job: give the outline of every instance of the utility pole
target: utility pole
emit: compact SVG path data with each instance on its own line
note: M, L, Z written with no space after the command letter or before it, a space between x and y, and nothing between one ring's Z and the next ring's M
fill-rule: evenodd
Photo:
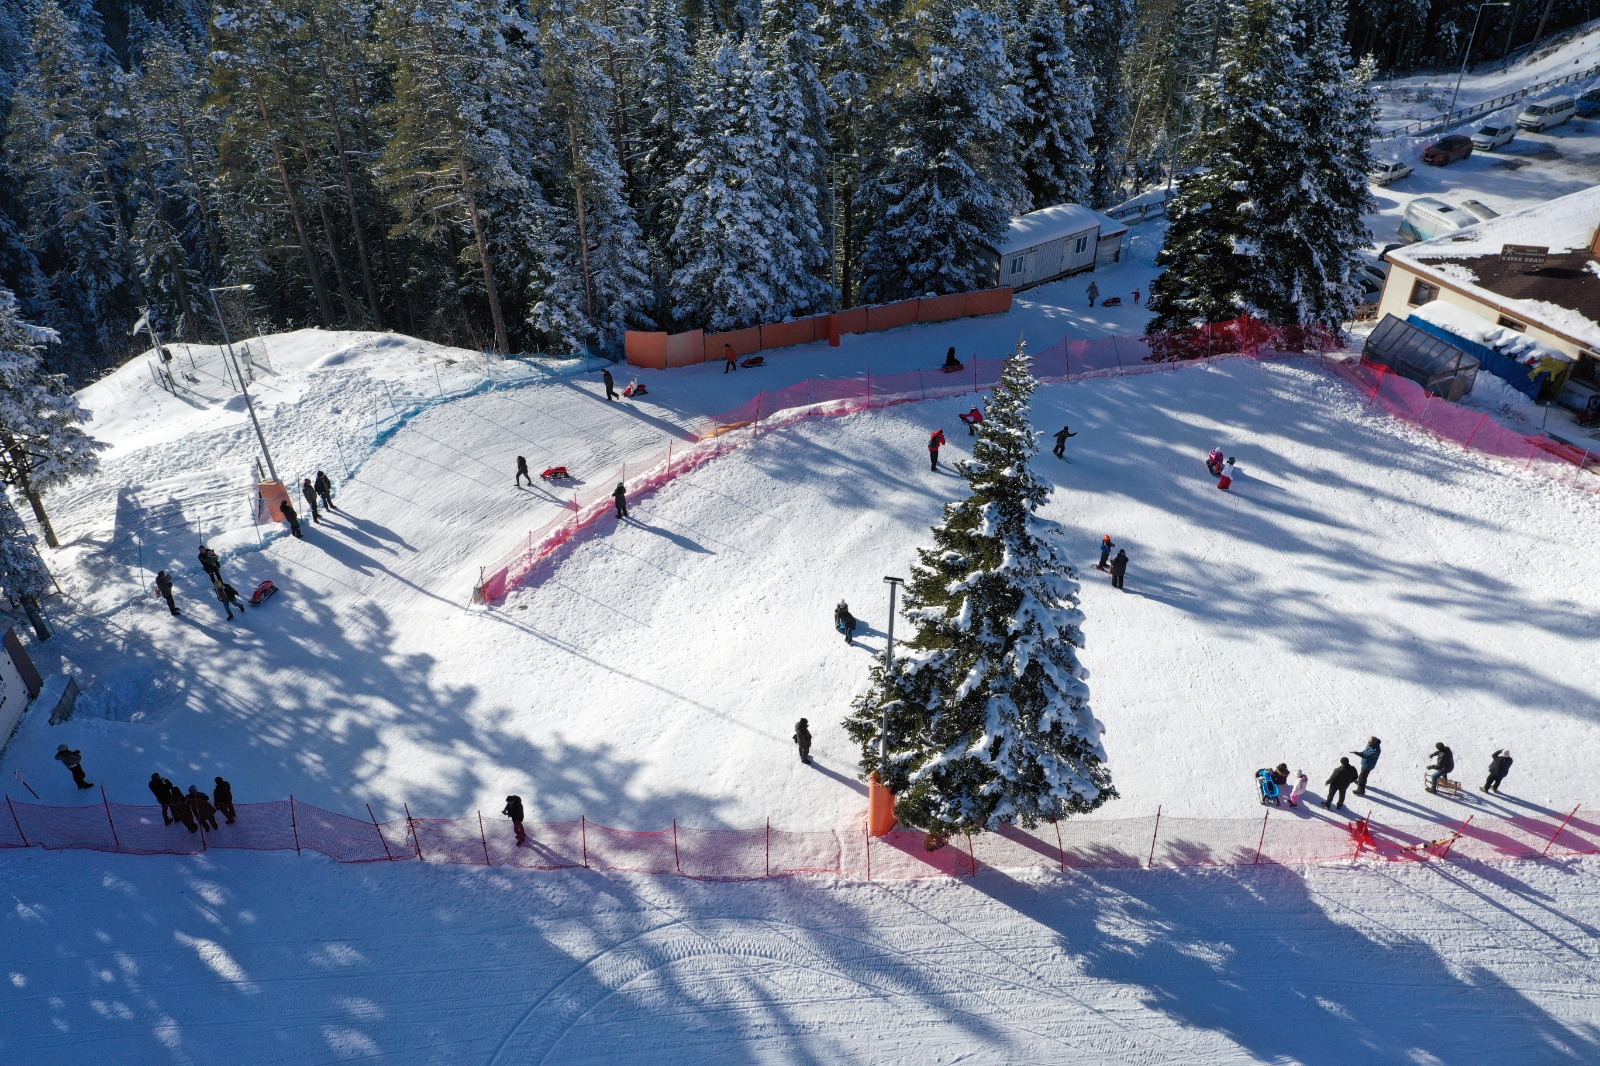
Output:
M1465 47L1462 64L1451 100L1445 115L1445 121L1448 122L1455 109L1456 99L1470 59L1470 52L1476 36L1483 12L1488 7L1495 7L1506 8L1510 6L1509 2L1481 3L1474 20L1473 28Z
M207 288L213 308L224 335L226 349L235 373L238 377L242 394L264 458L273 481L280 481L278 476L240 366L232 346L228 329L216 298L216 293L236 291L247 293L253 291L253 285L242 284L230 286Z

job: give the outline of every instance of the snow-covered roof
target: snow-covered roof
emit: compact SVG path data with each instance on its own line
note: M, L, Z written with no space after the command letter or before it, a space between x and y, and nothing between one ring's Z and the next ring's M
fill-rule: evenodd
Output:
M1600 185L1558 198L1532 205L1433 239L1395 250L1392 254L1395 258L1412 260L1459 259L1482 255L1498 255L1504 244L1518 244L1548 247L1551 252L1587 250L1600 220Z
M1098 229L1102 237L1127 232L1126 225L1083 206L1075 204L1064 204L1037 210L1013 219L1007 234L996 249L1003 255L1048 243L1052 241Z
M1542 344L1520 333L1490 322L1467 308L1440 300L1435 300L1414 308L1410 317L1421 319L1438 325L1461 337L1481 344L1525 365L1535 365L1547 358L1565 362L1573 362L1572 356Z

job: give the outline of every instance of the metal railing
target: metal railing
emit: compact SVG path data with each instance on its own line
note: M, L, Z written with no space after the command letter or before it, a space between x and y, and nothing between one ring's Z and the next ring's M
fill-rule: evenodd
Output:
M1401 136L1420 136L1447 130L1468 119L1488 114L1552 88L1600 76L1600 63L1579 72L1533 84L1515 92L1455 110L1439 118L1418 120L1399 127L1383 131L1379 136L1386 139Z

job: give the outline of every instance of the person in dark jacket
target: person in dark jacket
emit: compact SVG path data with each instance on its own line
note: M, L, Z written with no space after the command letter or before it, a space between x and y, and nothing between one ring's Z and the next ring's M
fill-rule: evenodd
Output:
M1330 775L1325 783L1328 789L1322 808L1327 809L1332 805L1336 809L1343 810L1348 788L1357 779L1358 771L1351 765L1349 757L1341 757L1340 764Z
M201 827L215 832L218 828L215 816L215 810L208 796L199 790L196 785L190 785L186 799L188 804L195 818Z
M298 539L303 539L303 533L297 512L289 500L285 499L280 504L281 513L290 526L292 535Z
M198 832L198 825L194 811L182 789L176 785L172 785L168 793L168 804L176 820L182 823L192 833Z
M1271 777L1275 784L1279 786L1280 790L1285 790L1290 774L1289 768L1286 763L1280 763L1269 771Z
M529 486L531 487L533 483L526 458L520 455L516 456L516 464L517 470L515 483L517 487L521 487L523 478L526 478Z
M324 508L332 512L338 511L333 503L331 493L331 481L324 471L318 469L314 481L314 487L317 493L321 498Z
M941 427L930 435L928 446L930 461L930 470L938 470L940 448L948 443Z
M173 582L167 571L159 570L155 580L156 588L165 600L171 614L176 617L182 613L176 605L173 594Z
M216 810L224 816L227 824L234 824L236 819L231 783L217 775L214 779L214 788L212 798Z
M614 386L614 379L609 369L602 369L602 378L607 400L610 401L615 400L617 395Z
M516 838L516 842L519 847L527 842L527 837L523 824L525 817L523 803L519 796L511 795L506 797L506 804L501 813L511 819Z
M1499 785L1507 775L1513 763L1512 757L1508 749L1497 749L1490 759L1488 776L1480 791L1499 793Z
M1091 308L1095 306L1095 302L1099 297L1100 291L1096 282L1090 281L1087 291L1088 301Z
M1438 781L1454 769L1453 752L1442 742L1436 742L1432 761L1426 768L1430 775L1426 791L1436 793Z
M71 772L74 782L80 790L93 787L93 783L86 780L86 775L81 763L81 751L72 749L65 744L61 744L55 756L56 760L62 762Z
M1378 737L1369 737L1365 749L1349 752L1360 757L1360 769L1354 792L1357 796L1365 795L1367 781L1370 773L1376 766L1381 754L1381 743Z
M844 635L847 644L853 643L853 635L857 625L856 620L848 608L846 601L840 600L836 607L834 615L836 629Z
M237 590L227 582L220 582L214 586L217 597L223 604L227 613L227 620L233 620L233 607L237 606L242 614L244 610L244 604Z
M1129 559L1125 550L1119 549L1110 566L1112 587L1125 590L1124 581Z
M1109 559L1111 551L1116 546L1108 534L1103 536L1100 548L1100 557L1096 567L1104 571L1109 569Z
M1077 435L1071 432L1069 426L1064 425L1061 430L1054 435L1055 445L1053 449L1053 454L1059 458L1064 458L1064 451L1066 444L1066 440Z
M807 719L801 717L796 724L794 733L792 738L799 748L800 761L810 766L811 762L809 755L812 743L812 739Z
M214 583L222 580L220 565L220 558L215 551L203 544L199 547L198 559L203 570Z
M148 786L160 806L163 819L165 825L171 825L175 819L170 807L170 793L173 787L172 783L157 772L151 774Z
M310 509L312 517L314 523L320 524L320 514L315 486L309 477L303 479L301 488L303 498Z
M956 356L956 350L954 346L950 346L941 369L947 372L959 371L965 367L962 363Z
M616 510L616 516L619 520L628 518L628 511L625 485L620 481L612 492Z

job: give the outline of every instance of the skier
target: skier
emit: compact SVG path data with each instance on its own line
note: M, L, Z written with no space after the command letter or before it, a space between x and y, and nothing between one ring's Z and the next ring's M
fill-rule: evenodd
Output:
M1438 781L1454 769L1453 752L1442 742L1436 742L1433 760L1426 768L1430 775L1426 791L1436 794Z
M628 518L628 510L627 506L625 485L620 481L612 493L614 499L616 511L616 516L619 520Z
M331 481L324 471L317 470L314 482L315 490L322 500L324 508L331 512L338 511L333 503L331 495Z
M1104 572L1109 570L1108 560L1112 548L1116 547L1115 543L1111 540L1109 534L1103 536L1100 548L1100 557L1096 567Z
M1077 435L1071 432L1069 426L1064 425L1061 430L1054 435L1055 443L1053 454L1059 458L1064 458L1064 451L1066 444L1066 440Z
M315 487L310 478L303 478L301 489L303 497L311 511L312 518L314 523L320 524L320 515Z
M614 386L614 379L609 369L602 369L602 378L606 394L607 401L615 400L617 395Z
M1355 767L1351 765L1348 756L1342 757L1339 766L1335 768L1325 783L1329 790L1322 805L1323 809L1329 809L1331 803L1336 809L1343 810L1347 790L1350 784L1356 780L1358 773Z
M515 795L508 795L506 799L506 804L501 813L511 819L516 838L516 844L520 846L526 843L527 839L523 823L525 817L523 803L520 797Z
M1129 559L1124 549L1119 549L1110 566L1111 580L1113 588L1125 590L1124 585L1125 575Z
M531 487L533 483L526 458L520 455L516 456L517 473L515 483L517 487L521 487L523 477L527 478L528 484Z
M834 614L834 618L836 629L843 633L847 644L853 643L853 635L857 625L856 620L847 607L846 601L841 600L836 607Z
M200 826L215 832L218 828L215 816L215 810L208 796L199 790L196 785L190 785L186 799L188 804Z
M1229 457L1223 465L1218 484L1218 488L1225 491L1229 489L1233 480L1236 475L1235 461L1233 457Z
M283 516L290 526L292 535L298 539L303 539L303 534L297 512L288 499L284 499L280 504L280 510Z
M70 771L76 785L80 790L93 787L93 783L86 780L86 776L81 763L81 751L72 749L65 744L61 744L55 756L56 760L62 762Z
M945 373L956 372L964 369L964 364L956 358L956 347L952 346L948 348L947 354L941 368Z
M936 471L939 465L939 449L947 443L942 427L930 435L928 446L930 458L930 469Z
M1215 447L1207 455L1206 464L1209 474L1215 478L1220 478L1224 461L1224 455L1220 447Z
M241 616L244 612L244 605L237 590L225 582L220 582L215 585L216 596L224 605L228 621L233 619L232 606L238 606Z
M216 811L223 815L227 824L235 824L236 814L231 785L227 780L217 775L214 779L215 786L212 797Z
M201 543L198 554L198 559L203 570L214 583L222 580L220 568L220 558L216 552Z
M172 615L177 616L181 614L180 609L176 606L173 595L173 582L166 570L159 570L155 580L155 584L159 592L163 596Z
M724 352L725 365L724 374L731 372L736 371L738 367L736 356L730 343L724 343Z
M1136 288L1133 292L1133 299L1136 306L1140 304L1141 295L1141 290Z
M1093 308L1100 294L1098 286L1092 279L1087 288L1087 294L1090 308Z
M173 824L174 818L170 807L169 794L172 788L172 783L157 772L153 772L151 776L148 786L160 805L165 826Z
M1360 757L1360 770L1354 791L1357 796L1365 795L1368 776L1375 767L1381 754L1381 743L1378 737L1369 737L1365 748L1360 751L1349 752Z
M1296 808L1308 785L1308 777L1303 770L1296 769L1295 773L1296 777L1294 786L1288 798L1289 805Z
M969 436L976 436L976 426L984 421L984 417L980 408L975 406L968 412L957 417L969 427Z
M794 733L792 738L799 748L800 761L810 766L811 762L809 755L812 741L807 718L800 718L796 724Z
M1480 791L1499 793L1499 785L1508 774L1513 762L1510 752L1505 749L1498 749L1493 753L1489 765L1489 772L1484 785L1480 787Z

